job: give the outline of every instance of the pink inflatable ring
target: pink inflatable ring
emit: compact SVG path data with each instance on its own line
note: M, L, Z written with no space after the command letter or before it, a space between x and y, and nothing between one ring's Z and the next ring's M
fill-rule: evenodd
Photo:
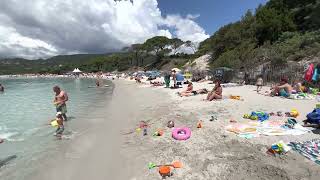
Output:
M191 135L191 131L190 128L184 127L186 128L174 128L172 132L172 137L177 140L185 140L189 139Z

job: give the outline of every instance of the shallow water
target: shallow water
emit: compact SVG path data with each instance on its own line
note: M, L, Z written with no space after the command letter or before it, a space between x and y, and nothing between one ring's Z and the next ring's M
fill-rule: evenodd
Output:
M88 114L91 108L95 108L97 103L106 100L105 97L111 94L112 88L111 82L105 82L111 86L108 88L87 88L95 84L93 79L70 79L66 78L62 79L54 78L48 79L42 78L40 79L0 79L0 81L5 87L5 92L0 94L0 139L6 139L4 143L0 144L0 160L12 155L17 155L18 158L8 165L13 167L21 162L27 163L30 160L36 159L46 152L55 147L56 142L52 136L55 129L47 125L50 120L55 118L55 107L53 101L54 94L51 87L58 85L69 94L69 101L67 102L68 112L67 114L71 122L75 124L78 119L80 121L82 117ZM66 129L70 136L76 133ZM0 180L1 178L1 169L0 170Z

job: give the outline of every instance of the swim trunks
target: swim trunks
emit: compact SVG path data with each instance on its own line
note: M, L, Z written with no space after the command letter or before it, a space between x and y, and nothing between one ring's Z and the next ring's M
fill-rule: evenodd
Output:
M56 110L57 112L61 112L62 114L66 114L67 112L67 108L66 104L61 104L63 105L57 105Z
M279 95L283 97L288 97L291 95L288 93L283 89L282 88L279 92Z
M64 130L64 126L62 125L63 126L58 126L57 130L56 131L56 135L62 135L62 134Z

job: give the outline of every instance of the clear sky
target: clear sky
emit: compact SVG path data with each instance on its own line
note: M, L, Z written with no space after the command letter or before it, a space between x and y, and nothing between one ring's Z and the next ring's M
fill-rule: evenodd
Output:
M186 16L187 14L200 15L195 21L209 34L212 34L221 27L231 22L234 22L240 19L245 13L248 9L255 10L260 4L264 4L269 0L158 0L159 6L163 16L170 14L178 14Z

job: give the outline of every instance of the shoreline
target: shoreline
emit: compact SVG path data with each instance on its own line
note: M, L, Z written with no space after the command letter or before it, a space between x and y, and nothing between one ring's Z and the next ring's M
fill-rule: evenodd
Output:
M72 110L68 114L69 120L65 124L65 138L61 141L57 140L53 135L55 128L50 127L46 125L38 125L41 127L36 127L32 129L39 130L32 135L33 136L27 138L20 142L10 142L2 144L1 146L5 146L8 145L7 149L17 146L23 149L23 144L30 149L29 146L32 147L32 143L33 144L38 142L34 140L40 139L41 143L39 144L45 145L42 147L37 148L39 149L31 148L35 151L26 151L26 154L21 150L18 151L16 160L14 160L7 165L2 167L0 171L0 177L4 179L24 179L24 176L29 174L35 169L42 166L42 163L46 164L50 159L52 155L54 158L54 153L59 153L61 148L62 148L67 144L74 138L86 132L86 127L92 126L93 122L86 121L92 114L97 109L105 108L106 105L111 98L110 93L112 94L114 88L113 81L103 80L105 84L109 84L108 90L104 88L98 89L88 89L86 85L82 86L84 89L83 93L86 93L87 89L93 91L91 94L96 95L86 99L82 105L76 103L79 102L78 98L73 99L69 106L69 110ZM85 83L90 84L90 80L85 80L81 81ZM78 81L74 80L69 81L74 82L76 87ZM43 124L48 123L45 118ZM18 168L19 172L20 173L16 173ZM97 97L102 97L98 100ZM53 109L54 113L56 111ZM8 92L10 91L8 88ZM74 97L71 93L72 97ZM14 153L15 151L11 152Z
M253 86L245 86L224 88L224 95L240 95L245 101L239 101L227 99L213 102L204 102L202 95L181 98L175 93L184 89L171 90L160 87L151 87L147 85L137 85L135 81L123 80L114 80L115 87L111 100L93 117L89 117L94 123L89 128L81 127L87 130L82 135L64 143L57 156L43 162L43 166L25 179L40 180L63 179L117 179L140 180L161 179L156 169L151 170L147 168L148 163L166 164L175 161L183 162L183 168L175 170L172 179L180 180L233 179L317 179L320 174L320 167L313 162L306 159L292 150L282 158L269 156L266 151L272 144L282 140L286 142L293 141L303 141L317 138L318 134L310 133L299 136L262 136L251 139L243 139L225 130L225 126L230 124L229 120L233 119L239 122L244 122L242 115L250 111L261 110L269 111L298 109L300 113L298 119L299 123L317 102L310 101L302 101L268 97L256 94ZM186 141L176 141L171 136L171 130L165 126L169 120L175 120L176 127L183 126L191 127L192 133L191 138ZM148 136L143 136L142 133L134 132L140 120L150 121L152 125L148 130ZM206 83L194 83L195 89L206 87L210 89L212 85ZM152 134L159 128L164 130L164 135L160 137L153 137ZM217 114L218 121L209 122L211 113ZM195 126L199 120L203 120L203 128L199 129ZM123 133L132 131L132 133L125 135Z
M77 136L73 139L64 142L58 151L59 153L53 157L46 159L40 167L25 179L39 180L46 179L80 179L101 179L101 177L113 179L130 179L135 169L131 166L138 167L139 162L131 162L132 157L138 156L137 151L127 151L126 145L133 143L127 139L127 136L121 135L124 132L131 131L136 125L137 121L151 117L148 113L153 113L156 111L150 110L159 106L152 101L146 102L145 99L137 98L142 95L156 99L160 102L162 99L151 92L147 90L138 91L139 94L134 95L134 97L130 97L131 93L132 83L128 83L124 81L113 81L115 88L110 101L104 104L104 108L97 110L92 117L88 117L92 125L89 127L82 127L78 124L79 128L84 128L85 130L81 135Z

